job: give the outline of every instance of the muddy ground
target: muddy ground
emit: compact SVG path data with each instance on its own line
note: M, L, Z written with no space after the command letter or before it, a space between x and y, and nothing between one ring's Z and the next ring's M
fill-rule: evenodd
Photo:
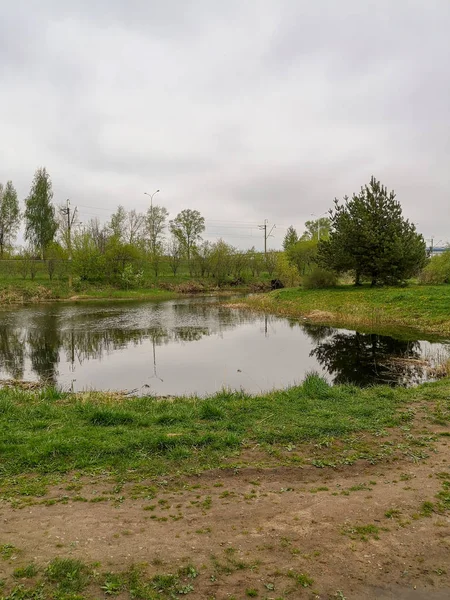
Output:
M0 561L0 570L6 578L20 564L35 562L43 565L56 556L76 557L90 563L100 563L104 570L119 571L135 563L148 563L148 573L176 570L182 563L193 563L199 572L191 598L245 598L247 589L257 590L260 597L350 598L448 598L450 594L450 517L432 512L427 516L420 511L424 501L432 501L441 488L441 473L448 469L448 446L442 441L428 460L417 464L406 462L383 465L355 465L337 470L294 467L233 470L209 473L182 481L161 481L155 490L154 482L125 485L119 493L108 482L86 480L63 484L50 491L44 502L15 508L3 503L0 509L2 543L12 544L20 550L8 560ZM308 575L313 581L305 587L297 585L289 572ZM359 533L354 527L370 525L379 529Z

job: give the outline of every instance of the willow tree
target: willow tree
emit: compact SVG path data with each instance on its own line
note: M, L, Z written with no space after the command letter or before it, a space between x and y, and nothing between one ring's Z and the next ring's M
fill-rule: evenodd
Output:
M26 207L24 215L25 219L25 239L39 252L41 259L43 259L45 250L50 243L54 240L58 225L55 216L55 209L51 202L53 197L52 185L50 177L45 168L38 168L35 173L33 181L29 195L25 201Z

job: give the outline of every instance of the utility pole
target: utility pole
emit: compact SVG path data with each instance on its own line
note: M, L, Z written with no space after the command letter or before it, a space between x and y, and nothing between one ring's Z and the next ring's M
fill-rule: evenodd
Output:
M276 227L275 223L270 230L268 234L267 231L268 225L268 221L269 220L265 219L264 224L259 226L260 230L264 231L264 255L267 256L267 240L271 235L272 232Z
M69 271L69 288L73 287L72 286L72 267L71 263L72 259L71 230L76 216L77 210L77 206L72 212L72 216L71 213L70 201L71 200L67 199L66 204L66 208L61 209L61 212L67 216L67 245L68 249Z

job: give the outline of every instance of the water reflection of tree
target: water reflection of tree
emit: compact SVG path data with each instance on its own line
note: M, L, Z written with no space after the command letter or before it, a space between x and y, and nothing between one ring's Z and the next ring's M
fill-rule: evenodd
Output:
M36 316L32 326L28 332L27 339L28 352L33 371L38 375L41 381L45 381L50 384L56 384L57 372L57 367L59 360L59 351L61 344L59 325L57 317L50 312L45 312Z
M315 356L318 361L332 376L334 384L347 383L365 386L377 383L385 383L391 385L405 384L412 379L421 379L423 375L423 368L419 363L415 364L399 361L395 362L391 359L420 359L420 342L399 340L386 336L353 332L336 332L318 342L315 348L311 351L310 355ZM312 330L306 332L310 335Z
M22 379L24 372L24 365L25 355L23 339L21 332L10 325L4 323L0 325L0 370L12 378L17 379Z
M104 354L108 354L115 350L124 348L131 343L135 345L142 343L146 336L146 332L141 330L134 331L128 330L122 330L117 328L101 331L89 331L73 329L69 331L65 330L61 332L61 345L65 352L68 361L74 363L75 359L81 364L84 360L95 359L101 359Z
M211 332L208 328L204 327L178 327L173 330L173 339L185 342L199 341L201 339L206 336L209 336Z
M101 359L104 354L108 354L115 350L122 349L132 344L136 346L149 339L157 347L175 341L182 341L187 342L200 340L204 336L210 335L210 330L206 327L177 327L172 330L160 327L153 327L146 329L134 330L112 329L99 332L70 330L61 332L61 343L69 362L77 361L81 364L84 360L95 359Z
M156 363L157 347L174 342L197 342L206 336L219 335L242 324L261 321L262 316L242 311L237 311L209 302L181 302L163 310L159 309L152 314L144 313L148 321L144 326L128 328L130 322L125 318L122 325L121 317L126 316L129 309L120 310L112 315L110 310L95 310L88 312L84 309L50 306L35 310L11 312L8 319L3 319L0 328L0 369L11 377L20 378L24 376L26 360L30 359L32 371L41 379L56 384L61 349L65 356L74 371L77 365L92 359L100 360L104 355L127 347L131 344L136 345L151 341L153 362Z
M312 323L304 323L302 326L303 331L307 334L310 339L315 342L320 342L324 340L333 334L336 330L331 327L323 325L316 325Z

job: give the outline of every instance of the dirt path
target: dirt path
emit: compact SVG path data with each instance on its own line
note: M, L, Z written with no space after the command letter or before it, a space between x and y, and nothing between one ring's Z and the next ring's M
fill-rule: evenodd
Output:
M39 503L13 508L7 503L0 504L0 544L10 544L20 549L7 560L0 560L0 577L9 578L16 567L33 562L43 566L56 556L77 558L89 563L100 563L99 570L119 571L138 563L146 563L148 575L170 571L188 563L194 564L199 574L189 598L245 598L250 589L261 598L334 598L437 599L450 597L450 513L439 514L422 503L434 502L450 467L447 443L439 441L429 459L419 463L405 462L377 465L360 464L340 469L319 469L312 467L228 470L177 481L129 483L120 488L105 480L69 481L54 489Z

